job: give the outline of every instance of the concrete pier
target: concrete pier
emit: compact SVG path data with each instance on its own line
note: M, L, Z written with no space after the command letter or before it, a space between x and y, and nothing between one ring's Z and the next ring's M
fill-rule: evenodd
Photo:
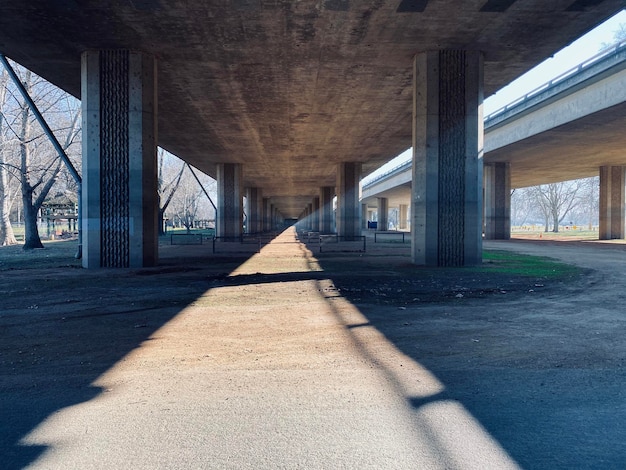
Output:
M238 237L242 235L243 225L242 164L219 163L217 166L217 186L218 192L217 237Z
M388 202L388 198L380 197L377 199L378 205L378 219L377 230L384 231L388 230L389 219L388 217L389 209Z
M322 233L330 233L334 231L333 222L333 199L335 191L335 188L330 186L325 186L320 188L320 220L319 231Z
M413 156L412 215L412 261L418 265L451 266L473 265L481 262L482 258L482 81L482 56L479 52L446 50L418 54L414 60Z
M150 55L124 50L110 51L89 51L82 54L83 180L82 202L83 226L83 268L112 267L142 267L155 265L158 260L158 214L156 152L157 116L156 60Z
M361 210L359 200L359 185L361 174L361 164L357 162L345 162L338 164L337 175L337 232L340 237L352 237L361 235L360 212Z
M599 171L600 177L600 192L599 197L600 201L599 222L599 239L623 239L625 235L625 167L621 166L602 166Z
M499 239L503 240L510 239L510 224L511 210L510 206L511 194L510 171L510 163L506 162L499 162L484 165L484 192L485 198L484 202L485 222L485 239Z

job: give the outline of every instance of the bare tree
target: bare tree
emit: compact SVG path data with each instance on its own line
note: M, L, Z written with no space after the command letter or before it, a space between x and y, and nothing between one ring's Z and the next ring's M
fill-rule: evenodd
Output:
M180 184L185 168L185 162L180 161L180 169L173 173L174 165L174 160L179 160L161 148L158 149L158 186L159 208L159 233L161 236L164 232L164 223L165 213L171 202L174 195Z
M626 23L620 23L617 28L617 29L613 31L613 40L610 42L602 42L600 45L600 51L603 51L607 49L615 47L619 43L626 40Z
M545 232L549 232L549 225L552 224L553 232L558 233L560 224L570 212L580 201L578 194L583 186L582 180L575 180L536 186L529 189L529 195L540 210L545 220Z
M511 191L511 223L518 226L522 226L537 216L537 207L529 193L531 192L531 188L518 188Z
M19 163L13 168L20 180L25 229L24 249L43 248L38 231L37 218L40 209L62 170L63 163L59 155L52 147L43 133L35 134L33 113L26 101L13 94L13 98L17 103L13 124L9 128L18 142ZM46 111L52 118L55 113L66 119L70 113L69 122L57 127L57 131L65 132L62 147L66 151L80 135L80 116L76 108L72 114L66 107L58 105L63 101L65 94L26 69L19 68L22 82L27 93L32 96L36 90L37 96L33 97L44 114Z
M10 219L10 213L13 199L11 195L9 184L9 176L6 157L6 142L4 130L4 109L6 100L7 90L8 75L4 67L0 72L0 245L5 246L18 244L14 234Z

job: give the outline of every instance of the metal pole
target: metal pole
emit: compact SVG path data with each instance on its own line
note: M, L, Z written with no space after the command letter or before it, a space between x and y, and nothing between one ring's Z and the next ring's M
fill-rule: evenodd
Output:
M198 177L191 166L187 162L186 164L187 166L194 177L198 183L202 190L209 200L212 206L213 206L216 213L216 219L217 217L217 210L216 206L213 202L207 191L205 189Z
M60 157L66 165L72 176L78 184L81 184L81 178L77 171L69 159L67 155L43 117L32 99L24 87L23 83L19 79L15 72L4 55L0 53L0 60L12 79L18 89L27 103L46 134L52 143Z

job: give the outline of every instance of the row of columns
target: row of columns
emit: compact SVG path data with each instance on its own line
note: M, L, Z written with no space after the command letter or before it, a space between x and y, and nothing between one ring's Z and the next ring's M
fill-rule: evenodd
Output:
M157 137L156 60L152 55L131 51L88 51L82 55L83 151L84 184L83 199L84 221L84 267L130 267L155 265L158 257L157 233L158 215L156 152ZM465 51L439 51L420 54L414 58L413 107L414 189L411 203L412 249L413 261L418 264L458 265L478 263L481 258L481 181L482 117L480 113L482 98L482 58L480 53ZM238 237L243 231L242 174L241 164L217 164L218 200L217 236ZM339 235L346 237L360 236L361 231L361 209L359 201L360 162L345 162L338 165L336 189L338 201L336 222ZM261 231L271 223L273 209L258 187L247 190L247 226L249 231ZM325 187L320 190L318 211L315 199L307 210L319 220L313 222L324 232L332 232L332 188Z
M139 51L86 51L82 56L81 80L83 132L83 267L137 267L154 265L158 262L157 131L157 106L156 59ZM412 262L422 265L457 266L481 263L483 220L483 119L482 115L483 85L483 59L481 53L474 51L444 50L418 54L413 60L413 181L410 205ZM359 203L360 162L338 163L336 187L323 187L307 208L311 225L323 232L333 232L333 196L337 195L337 234L346 237L360 236L362 209ZM241 164L219 163L217 167L218 198L217 237L240 237L243 231L243 181ZM485 166L485 234L487 238L507 238L510 228L510 169L505 162ZM624 238L624 168L603 166L600 170L601 184L601 238ZM247 188L247 231L258 232L274 227L281 215L259 188ZM380 201L381 225L386 226L386 201Z

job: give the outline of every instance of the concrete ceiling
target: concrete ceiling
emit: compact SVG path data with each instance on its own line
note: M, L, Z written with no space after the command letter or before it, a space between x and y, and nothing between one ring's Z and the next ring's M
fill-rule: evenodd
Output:
M215 162L243 162L245 186L262 187L264 197L271 197L285 217L296 217L321 187L335 185L335 162L361 161L366 175L411 145L411 58L421 51L453 48L479 50L485 53L485 97L492 93L624 7L624 0L299 0L168 0L1 0L0 5L0 51L74 95L80 95L80 53L86 49L129 48L156 54L159 68L159 145L215 177Z

